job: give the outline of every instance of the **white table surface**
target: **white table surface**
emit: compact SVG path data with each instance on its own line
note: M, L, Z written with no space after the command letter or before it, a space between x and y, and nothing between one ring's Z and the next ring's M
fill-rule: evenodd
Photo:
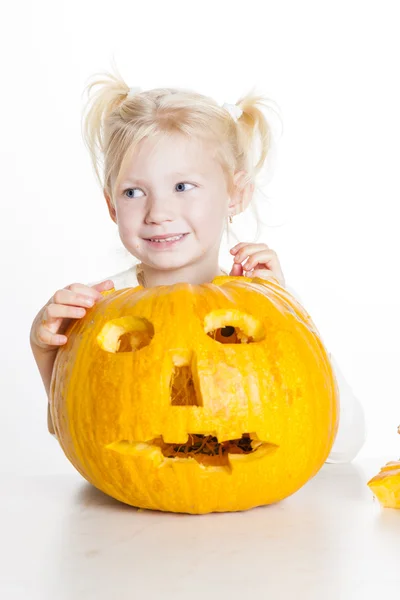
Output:
M390 458L356 459L352 464L325 464L318 474L297 493L278 504L235 513L214 513L200 516L140 510L121 504L92 487L77 473L44 476L2 475L0 483L1 528L0 599L5 600L124 600L161 598L179 600L242 599L246 596L262 599L352 600L378 598L384 593L400 598L400 510L382 509L365 484Z

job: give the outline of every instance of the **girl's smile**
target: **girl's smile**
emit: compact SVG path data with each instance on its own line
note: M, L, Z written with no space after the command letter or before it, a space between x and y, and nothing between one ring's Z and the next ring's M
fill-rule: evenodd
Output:
M173 249L180 245L181 242L185 240L189 233L185 233L181 234L167 234L164 236L156 236L152 238L144 238L144 239L148 246L158 251Z

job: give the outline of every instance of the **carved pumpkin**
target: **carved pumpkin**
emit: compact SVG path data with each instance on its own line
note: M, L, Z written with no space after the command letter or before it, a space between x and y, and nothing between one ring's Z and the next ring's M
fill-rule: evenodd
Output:
M59 349L54 367L50 399L50 410L58 439L68 459L89 482L110 496L133 506L174 512L201 513L242 510L276 502L292 494L317 473L329 455L338 427L338 389L329 358L310 316L289 293L274 281L223 276L203 285L178 284L147 289L139 287L103 293L103 299L90 309L84 319L74 322L68 333L68 343Z
M382 507L395 508L400 509L400 460L386 463L386 465L381 468L379 473L372 478L367 484L378 500ZM398 428L398 433L400 433L400 425Z

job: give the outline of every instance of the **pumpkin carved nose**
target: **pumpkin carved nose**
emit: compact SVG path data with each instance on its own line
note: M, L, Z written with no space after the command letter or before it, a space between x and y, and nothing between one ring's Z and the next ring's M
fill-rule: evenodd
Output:
M171 374L170 387L170 391L171 405L178 406L203 406L202 398L198 387L195 383L195 374L192 369L193 361L193 353L187 350L181 350L179 351L172 351L173 370Z
M190 366L183 366L179 367L175 367L171 379L171 405L178 406L194 406L192 405L202 406L201 398L199 398L196 392Z

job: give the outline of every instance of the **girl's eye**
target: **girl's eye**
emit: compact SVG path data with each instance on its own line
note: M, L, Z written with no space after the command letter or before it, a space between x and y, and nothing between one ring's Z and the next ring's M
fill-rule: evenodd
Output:
M124 194L129 198L134 198L136 197L127 193L131 192L135 192L133 191L140 189L138 188L130 188L126 190L125 189ZM194 184L191 184L187 182L181 182L177 184L176 187L180 186L191 185L195 188ZM185 189L182 190L182 186L178 191L185 191Z
M127 195L128 198L135 198L135 196L130 194L129 193L139 189L140 188L130 188L124 191L124 195Z
M194 185L187 182L181 182L177 184L177 186L188 185L192 185L194 188ZM181 191L180 189L179 191Z

